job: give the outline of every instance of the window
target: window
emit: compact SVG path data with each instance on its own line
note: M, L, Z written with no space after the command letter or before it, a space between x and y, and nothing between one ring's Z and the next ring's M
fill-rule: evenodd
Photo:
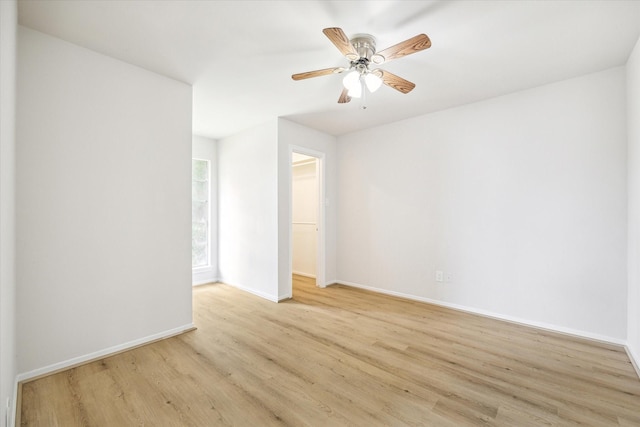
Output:
M205 267L209 266L209 249L210 245L209 238L209 197L210 193L209 184L209 178L210 172L208 160L192 159L192 268Z

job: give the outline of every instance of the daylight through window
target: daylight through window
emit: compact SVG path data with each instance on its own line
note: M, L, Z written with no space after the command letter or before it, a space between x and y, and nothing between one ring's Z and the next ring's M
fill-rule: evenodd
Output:
M209 196L210 192L209 187L209 160L192 159L192 268L209 266Z

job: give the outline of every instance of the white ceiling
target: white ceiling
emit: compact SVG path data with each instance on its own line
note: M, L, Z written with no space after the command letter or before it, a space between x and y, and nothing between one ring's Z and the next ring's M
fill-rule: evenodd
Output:
M334 135L338 135L532 87L624 64L640 35L640 1L589 0L577 1L302 1L96 1L34 1L20 0L19 5L20 24L193 85L193 132L218 139L280 116ZM416 89L405 95L385 86L369 97L367 110L360 110L359 102L337 105L342 75L333 75L293 82L290 74L349 64L322 32L322 28L339 26L350 36L356 33L371 33L377 38L378 49L382 49L421 33L426 33L433 41L430 49L384 64L382 68L416 83Z

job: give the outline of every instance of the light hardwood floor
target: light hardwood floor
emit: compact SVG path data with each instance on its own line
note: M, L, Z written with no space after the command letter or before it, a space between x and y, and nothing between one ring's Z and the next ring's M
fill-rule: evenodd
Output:
M22 390L21 424L25 426L272 426L463 426L470 425L523 426L557 425L640 426L640 381L622 347L574 338L439 307L341 286L318 289L307 279L294 277L294 299L277 305L220 283L194 288L194 319L197 330L24 384Z

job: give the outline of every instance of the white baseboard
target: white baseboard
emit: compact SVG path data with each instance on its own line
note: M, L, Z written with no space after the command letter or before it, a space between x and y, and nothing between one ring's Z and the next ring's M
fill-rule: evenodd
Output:
M81 356L23 373L18 374L17 379L17 383L31 380L73 367L106 357L147 344L174 336L190 330L195 329L193 322L185 325L145 337Z
M352 282L338 280L336 283L352 287L359 288L375 292L427 303L484 316L540 329L549 331L607 343L625 346L626 341L624 340L564 327L515 317L489 311L461 305L408 294L367 286Z
M196 281L192 282L192 286L194 287L196 286L200 286L209 284L218 283L220 279L216 278L212 278L210 279L205 279L200 281Z
M218 279L216 276L217 273L211 268L201 268L192 270L192 285L194 286L211 283L218 281Z
M297 271L292 271L292 274L301 276L315 279L316 277L316 275L308 273Z
M290 293L286 293L288 294L280 295L278 297L278 302L280 302L291 299L292 298L292 294Z
M275 295L267 294L267 293L250 288L240 285L230 283L223 281L225 280L220 280L219 282L235 288L252 294L276 303L279 301L279 297Z
M9 416L8 423L8 427L16 427L17 414L19 394L19 382L16 376L14 384L13 396Z
M634 353L634 351L627 345L625 345L625 349L630 360L637 374L639 379L640 379L640 355Z

